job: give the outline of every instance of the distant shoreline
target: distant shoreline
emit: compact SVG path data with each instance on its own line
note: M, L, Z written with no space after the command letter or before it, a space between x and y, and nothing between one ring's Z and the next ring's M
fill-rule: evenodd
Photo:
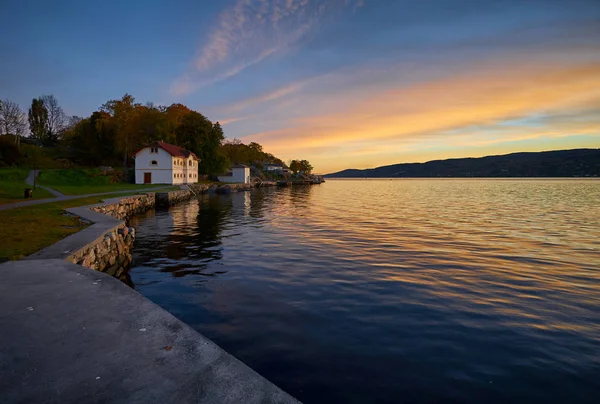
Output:
M367 169L348 169L324 175L325 178L589 178L600 177L600 149L574 149L566 150L535 152L523 152L476 158L462 158L430 161L423 163L405 163L383 166Z
M600 176L586 176L582 177L325 177L329 180L469 180L467 179L478 180L482 179L491 180L541 180L539 179L547 180L571 180L575 179L580 180L600 180Z

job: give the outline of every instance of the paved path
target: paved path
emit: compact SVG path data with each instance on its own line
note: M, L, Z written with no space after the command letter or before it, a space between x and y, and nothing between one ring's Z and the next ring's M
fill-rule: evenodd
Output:
M31 170L29 173L28 177L26 179L26 183L29 185L38 187L46 190L53 194L56 197L61 197L65 196L65 195L51 188L46 187L38 184L35 184L35 179L38 175L39 174L39 170Z
M58 259L7 262L0 266L0 330L0 392L2 404L33 403L59 404L84 403L140 404L235 403L291 404L297 401L196 331L118 280L108 275Z
M52 202L56 202L88 197L108 195L124 193L139 192L141 193L146 192L152 192L167 188L172 188L174 185L165 185L164 187L160 187L136 189L115 191L80 195L65 195L57 191L47 187L43 187L37 184L36 186L47 190L57 197L53 198L48 198L35 200L31 199L18 202L0 205L0 211L5 210ZM26 180L27 184L33 185L33 172L32 170Z

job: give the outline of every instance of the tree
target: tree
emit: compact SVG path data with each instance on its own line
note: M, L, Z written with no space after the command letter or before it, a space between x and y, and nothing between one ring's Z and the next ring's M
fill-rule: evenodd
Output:
M306 160L303 160L299 161L299 170L304 173L306 174L310 174L312 172L313 168L313 166Z
M295 160L292 160L289 165L290 170L295 174L300 170L300 165L299 161Z
M67 131L71 129L76 126L79 122L81 122L84 118L77 116L71 116L66 119L66 122L64 130Z
M0 134L8 135L11 134L15 136L15 144L19 143L20 136L24 134L26 127L26 121L24 113L21 110L18 104L7 99L0 101Z
M41 98L35 98L32 100L32 104L29 110L28 117L30 129L33 138L41 141L45 141L47 137L48 131L48 112Z
M126 93L121 100L111 100L105 103L101 108L102 111L106 112L110 115L110 119L115 131L115 145L118 151L123 154L123 164L126 168L129 154L136 145L135 137L136 133L132 129L132 119L135 106L134 101L134 97Z
M71 127L65 130L62 141L69 146L76 150L77 159L82 164L110 164L119 160L119 154L114 149L115 139L114 127L112 126L111 117L107 112L97 111L88 118L80 120Z
M57 141L59 137L65 129L67 124L67 119L65 114L63 110L59 105L57 99L52 95L43 95L40 99L42 100L43 104L47 111L48 117L48 136L49 140L53 141Z
M191 111L183 117L181 124L176 128L176 133L178 145L187 149L195 153L200 160L199 165L199 172L209 174L217 174L221 173L226 169L227 161L226 157L218 152L224 137L222 129L218 122L214 124L203 115L195 111Z

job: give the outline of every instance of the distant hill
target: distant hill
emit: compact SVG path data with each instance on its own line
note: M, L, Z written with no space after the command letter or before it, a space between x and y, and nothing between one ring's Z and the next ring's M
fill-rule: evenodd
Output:
M350 178L384 178L407 177L600 177L600 149L574 149L568 150L537 152L522 152L496 156L490 156L479 158L464 158L429 161L424 163L409 163L397 164L368 169L348 169L338 172L325 175L325 177Z

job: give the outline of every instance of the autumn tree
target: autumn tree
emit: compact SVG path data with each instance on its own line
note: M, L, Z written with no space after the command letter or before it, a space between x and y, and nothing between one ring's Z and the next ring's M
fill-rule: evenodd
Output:
M110 116L104 124L112 127L115 132L115 148L122 154L124 167L126 167L129 154L132 152L137 143L135 138L136 134L133 127L133 121L135 105L134 102L134 97L127 93L119 100L111 100L107 102L101 107L101 111L107 112Z
M46 141L48 133L48 112L41 98L33 98L31 106L28 113L28 119L31 133L32 137L40 141Z
M173 104L166 108L165 108L163 112L165 116L166 123L165 132L165 137L161 139L169 143L177 143L177 136L176 132L178 127L182 124L184 117L192 111L191 109L182 104Z
M296 174L300 169L300 164L298 160L292 160L289 164L290 171L291 169L294 174Z
M71 127L65 130L62 141L66 144L74 149L78 150L79 159L81 164L105 164L108 162L118 161L118 155L114 148L115 138L114 128L111 123L111 116L107 112L101 111L96 111L88 118L79 120Z
M214 124L203 115L195 111L191 111L183 117L181 124L177 127L176 132L177 144L195 153L200 160L199 165L199 171L208 174L218 174L222 172L226 169L227 159L218 151L224 138L222 129L218 122Z
M239 140L234 138L235 139L227 141L220 147L223 154L228 157L231 162L241 164L253 165L258 167L262 167L263 163L276 164L284 165L283 161L268 153L264 152L263 146L255 142L252 142L246 145Z
M313 168L313 166L306 160L300 160L299 163L299 171L303 172L304 173L309 174L312 172Z

